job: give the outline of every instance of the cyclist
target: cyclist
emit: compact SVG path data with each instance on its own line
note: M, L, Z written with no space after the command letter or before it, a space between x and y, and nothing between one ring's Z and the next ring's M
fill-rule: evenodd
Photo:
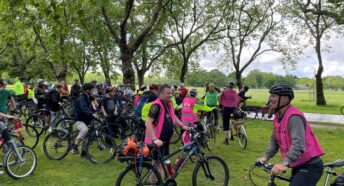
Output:
M235 110L238 104L239 100L237 93L233 88L234 88L234 84L233 82L229 82L226 88L220 94L218 98L219 99L219 103L221 104L223 108L222 117L223 121L224 139L224 144L228 145L228 141L229 133L230 131L231 136L230 140L233 141L234 139L232 133L233 135L232 129L230 123L230 116Z
M76 79L74 80L74 84L72 85L70 94L71 96L71 100L73 100L77 99L81 92L81 88L82 89L79 83L79 81L80 80Z
M18 81L14 84L14 91L16 96L23 96L25 94L24 89L24 85L23 83L25 79L24 77L20 77Z
M173 125L176 125L180 127L185 130L189 128L182 124L182 122L178 119L174 113L174 109L170 99L172 95L172 90L170 86L166 84L160 86L158 93L159 93L159 97L155 100L150 108L149 114L146 120L145 125L146 123L145 142L147 145L152 143L160 147L159 150L162 156L169 155L169 145L172 138L173 132ZM161 165L159 165L158 169L161 174L162 169ZM156 153L154 159L157 159L157 155Z
M7 125L5 121L5 117L7 119L13 119L16 117L9 115L5 114L1 112L0 113L0 131L1 137L5 140L3 141L7 143L11 140L10 133L7 128ZM4 106L1 102L0 105L2 107L7 105L5 104ZM1 171L0 170L0 175L1 175L5 172Z
M204 98L204 104L207 106L211 107L215 107L212 112L214 114L215 126L217 126L219 130L218 120L218 113L216 108L220 105L219 104L217 97L218 97L218 93L215 89L215 84L213 83L209 83L208 86L208 91L205 93ZM207 122L208 120L209 122L211 113L209 111L207 114Z
M6 114L8 113L8 109L7 106L9 102L9 107L11 111L15 109L16 105L14 98L12 97L10 92L9 91L5 89L7 84L3 79L0 79L0 112Z
M118 109L116 103L115 96L115 92L114 88L110 87L109 87L105 89L106 94L105 96L102 100L101 109L104 116L104 117L109 119L109 121L111 124L112 131L116 134L118 133L118 128L116 128L115 123L116 120L118 115Z
M87 125L89 125L92 120L95 119L100 120L99 115L95 114L92 108L92 102L91 98L92 94L94 91L95 87L90 83L86 83L83 87L83 91L81 95L76 99L75 106L73 116L76 121L77 121L75 124L79 131L79 133L76 139L72 149L71 152L75 154L79 154L78 146L79 146L85 136L87 135L88 129Z
M291 105L291 102L294 97L293 89L286 85L279 84L271 87L269 91L270 92L271 108L275 112L275 116L273 122L274 127L270 141L270 145L265 155L257 160L263 161L267 161L275 155L280 148L281 152L282 158L282 163L275 164L272 170L272 174L278 175L286 171L288 167L292 168L291 186L307 185L308 186L315 186L319 180L323 172L323 163L320 157L324 154L324 152L320 145L311 128L309 123L302 112L298 110L295 106Z
M62 84L58 83L59 84L56 84L52 90L50 90L47 96L46 108L50 113L49 123L52 121L54 121L58 114L58 112L61 108L60 107L62 99L61 100L60 94L65 90L63 90L64 88ZM50 126L49 129L50 132L56 129L56 122L54 122L53 125Z
M197 126L199 124L199 119L197 113L199 110L207 112L213 111L213 108L203 105L203 103L196 98L197 94L197 90L195 89L191 89L189 93L190 95L183 99L182 106L181 115L181 119L184 125L186 126L191 123L191 127ZM188 144L191 140L189 135L185 132L183 134L183 142L184 144Z
M65 81L61 81L61 83L60 83L62 86L62 92L60 92L61 96L68 96L69 92L68 86Z
M180 95L181 99L184 99L188 94L188 90L189 89L185 88L184 83L180 83L180 89L179 87Z
M34 86L33 82L29 82L27 89L27 97L28 101L33 101L34 91Z
M239 91L238 95L240 98L240 102L244 102L248 99L251 99L251 96L247 97L245 96L246 92L250 89L249 88L248 86L244 86L244 88L243 88Z

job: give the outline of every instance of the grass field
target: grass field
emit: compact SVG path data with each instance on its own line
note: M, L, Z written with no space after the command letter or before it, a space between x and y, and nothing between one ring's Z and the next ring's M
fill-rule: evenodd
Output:
M86 159L78 156L70 154L64 159L60 161L53 161L48 159L44 154L42 150L42 142L45 136L41 136L39 145L35 150L38 157L38 166L33 176L22 180L14 180L10 178L5 174L0 176L0 185L50 185L87 185L91 186L98 185L114 185L119 172L123 170L126 165L115 160L107 164L99 165L94 165ZM246 126L248 134L248 146L246 150L241 150L237 141L232 142L227 146L222 145L222 132L217 139L217 145L215 151L211 152L205 151L209 154L213 154L219 156L225 160L230 170L230 185L236 186L247 185L251 185L248 175L248 171L253 162L265 152L271 134L272 128L271 122L265 121L255 121L246 121ZM344 142L343 138L344 134L344 130L314 129L314 131L326 153L323 158L325 162L330 162L335 160L344 158L344 149L343 151ZM177 182L179 186L187 186L191 185L192 172L195 165L189 161L178 177ZM278 154L271 162L279 162L280 158ZM339 173L344 172L344 168L336 170ZM324 175L319 184L322 185L324 180ZM178 146L172 145L171 150L175 149ZM267 185L265 182L260 185Z
M328 105L322 106L317 106L316 103L315 97L313 97L313 93L308 90L295 90L295 98L292 102L292 104L296 105L301 111L306 112L312 113L331 114L340 114L340 107L344 105L344 91L339 91L325 90L325 97ZM250 96L253 98L247 100L247 105L262 106L266 104L269 96L268 89L250 89L246 94L246 96ZM199 92L198 94L201 98L204 94L204 88L197 88Z

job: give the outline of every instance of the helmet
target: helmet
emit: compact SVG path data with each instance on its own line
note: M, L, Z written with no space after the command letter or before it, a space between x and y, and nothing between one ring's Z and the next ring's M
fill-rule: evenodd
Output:
M105 93L107 93L114 92L114 88L110 87L108 87L105 89Z
M244 90L249 90L249 87L248 86L244 86Z
M180 87L184 87L184 83L180 83Z
M159 89L159 85L155 84L151 84L149 87L150 90L158 90Z
M90 83L87 83L83 85L83 89L84 91L93 89L94 87L94 85Z
M195 89L191 89L189 93L191 95L189 96L196 97L197 95L197 90Z
M210 83L209 82L208 87L215 87L215 84L214 83Z
M137 94L139 95L142 95L144 92L140 90L140 92L139 90Z
M141 85L140 88L140 90L144 90L148 87L145 85Z
M273 93L281 96L288 96L290 99L291 101L294 97L294 93L292 88L287 85L281 84L277 84L279 85L275 85L270 88L269 93Z
M44 82L44 80L42 79L38 79L37 82L37 84L41 84L39 83Z
M231 82L228 82L227 86L233 88L235 86L234 82L230 81Z

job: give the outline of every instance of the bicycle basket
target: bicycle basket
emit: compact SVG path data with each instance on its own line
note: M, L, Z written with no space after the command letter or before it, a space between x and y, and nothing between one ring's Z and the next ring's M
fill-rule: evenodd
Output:
M136 155L136 158L140 156L142 152L143 156L143 157L147 157L149 154L149 149L147 145L145 143L142 151L142 146L136 142L138 141L133 137L128 137L128 138L124 140L117 153L118 153L118 156L128 156L135 157Z

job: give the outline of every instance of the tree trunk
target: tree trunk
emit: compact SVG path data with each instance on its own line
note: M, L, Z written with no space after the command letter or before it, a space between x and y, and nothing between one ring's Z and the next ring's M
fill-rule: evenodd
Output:
M133 54L125 50L123 51L122 49L121 54L121 58L120 56L122 63L122 70L121 68L123 75L123 84L125 85L130 84L133 89L135 89L135 75L134 70L132 64L132 62Z
M56 80L57 78L58 82L64 81L66 82L68 70L67 64L63 64L61 70L57 72L59 73L56 74Z
M104 71L104 70L103 68L103 72L105 79L105 81L108 86L111 86L111 81L109 71Z
M322 61L321 50L320 37L317 37L316 40L316 51L318 59L318 62L319 64L317 72L315 76L316 78L316 104L319 105L326 105L326 102L323 89L323 83L322 79L323 65Z
M181 83L185 83L185 77L188 71L188 64L189 60L188 59L184 59L183 61L183 65L181 71L180 79Z
M144 83L144 77L145 71L141 69L139 70L137 70L137 74L139 86L140 88Z
M236 71L235 75L236 77L236 83L238 87L238 91L239 90L243 87L242 76L242 72L237 70Z

